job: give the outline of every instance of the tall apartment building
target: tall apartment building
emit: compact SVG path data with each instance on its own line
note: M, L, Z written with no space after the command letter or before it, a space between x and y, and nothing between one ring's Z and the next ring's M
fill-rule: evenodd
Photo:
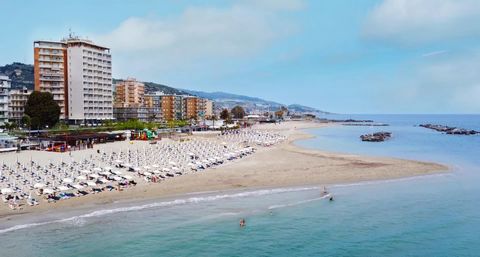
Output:
M143 83L137 81L133 78L128 78L127 80L118 82L116 85L116 90L115 107L139 107L144 105L145 99L145 87Z
M207 99L191 96L189 96L184 98L184 117L187 119L203 119L210 118L213 114L213 102Z
M24 115L25 106L28 99L28 98L32 92L32 90L28 90L25 86L21 89L12 89L10 92L9 113L9 120L18 124L20 124L21 120Z
M183 120L184 118L184 107L183 96L175 95L163 95L165 96L161 96L161 108L163 116L164 121L179 120Z
M108 48L95 44L91 41L74 37L70 37L59 42L45 41L34 41L34 59L35 91L51 92L61 108L61 118L71 123L77 124L86 123L98 123L106 120L113 119L113 99L111 65L112 67L110 50Z
M0 125L4 125L8 121L9 111L8 104L9 106L9 93L11 86L11 80L6 76L0 76Z
M200 99L197 97L185 97L184 100L184 117L187 119L198 119L199 117L198 113L199 109Z
M60 107L61 112L60 119L66 119L68 116L68 92L67 53L65 44L61 42L41 41L34 41L34 69L35 91L50 92L53 96L54 99Z

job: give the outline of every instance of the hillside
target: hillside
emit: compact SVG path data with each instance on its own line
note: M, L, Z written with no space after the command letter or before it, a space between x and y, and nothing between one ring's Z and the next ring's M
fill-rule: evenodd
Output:
M163 92L164 94L187 95L194 95L214 101L216 109L230 109L237 105L242 105L248 112L261 112L278 110L280 107L285 106L292 112L310 113L328 113L313 108L296 104L288 105L266 100L260 98L221 92L207 92L179 89L162 84L151 82L143 82L147 93L158 92ZM12 81L12 88L21 88L25 86L29 89L34 89L34 76L33 65L20 63L14 63L3 66L0 66L0 74L6 74ZM113 79L113 84L115 84L122 79Z
M20 63L11 63L13 64L8 64L4 66L0 66L0 73L9 77L12 81L12 88L19 88L26 87L29 89L34 89L34 70L33 65L26 64Z

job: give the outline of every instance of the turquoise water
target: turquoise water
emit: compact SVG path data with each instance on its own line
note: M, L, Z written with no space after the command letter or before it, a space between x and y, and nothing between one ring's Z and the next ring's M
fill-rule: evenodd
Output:
M56 221L36 220L37 225L0 230L0 256L254 256L480 256L480 250L480 146L480 136L465 137L445 135L425 129L412 126L419 123L432 122L480 130L480 116L447 116L376 115L372 116L350 116L354 118L371 118L379 122L387 122L393 126L382 128L356 127L335 127L311 130L318 138L297 142L301 146L339 152L389 156L441 162L452 167L453 173L397 180L332 186L330 190L336 195L336 201L329 202L319 197L318 188L296 188L223 193L219 192L187 196L183 198L131 205L113 206L98 210L60 218ZM388 129L393 132L393 138L389 141L377 144L360 142L359 134ZM247 228L239 228L238 222L239 218L247 218Z

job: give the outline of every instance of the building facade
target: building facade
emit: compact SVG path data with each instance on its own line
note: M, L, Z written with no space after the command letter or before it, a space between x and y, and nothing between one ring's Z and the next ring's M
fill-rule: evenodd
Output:
M34 41L34 73L35 91L48 92L52 94L55 101L60 107L61 112L60 119L66 119L68 116L68 84L67 61L67 55L66 46L63 42L39 41Z
M10 122L14 122L20 125L21 120L24 115L25 107L28 98L32 92L32 90L28 90L25 86L21 89L12 89L10 92L9 113L9 118Z
M8 120L9 116L9 97L11 85L11 80L6 76L0 75L0 126L5 124Z
M184 105L183 96L177 95L165 95L161 96L161 108L164 120L167 121L177 120L181 120L185 119L184 114Z
M204 119L208 119L212 117L213 113L213 102L207 99L191 96L189 96L184 98L184 117L187 119L193 119L197 120Z
M100 123L105 120L113 119L113 101L112 78L111 70L112 66L110 50L108 48L95 44L91 41L82 39L75 37L70 37L59 42L43 41L34 41L34 59L35 91L50 92L61 108L61 119L65 120L73 124Z
M145 88L143 83L137 81L133 78L128 78L127 80L118 82L116 85L115 107L137 107L144 106L145 100Z

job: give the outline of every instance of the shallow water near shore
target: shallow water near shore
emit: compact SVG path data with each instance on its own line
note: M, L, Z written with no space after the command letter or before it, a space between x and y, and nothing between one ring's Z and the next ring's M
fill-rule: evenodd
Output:
M0 232L0 242L1 256L243 256L476 256L480 250L480 208L478 204L480 200L480 157L480 136L452 136L413 126L429 122L480 130L480 116L432 115L375 115L371 116L342 116L337 118L371 119L392 125L388 127L354 127L340 126L309 130L317 138L296 142L300 146L328 151L361 154L388 156L439 162L453 167L451 173L388 181L366 182L329 186L335 197L334 203L320 197L318 187L255 190L236 192L213 192L151 202L108 207L57 219L26 227L3 228ZM392 139L382 143L366 143L359 140L359 135L383 130L394 132ZM246 218L247 226L240 229L238 222L240 218Z

